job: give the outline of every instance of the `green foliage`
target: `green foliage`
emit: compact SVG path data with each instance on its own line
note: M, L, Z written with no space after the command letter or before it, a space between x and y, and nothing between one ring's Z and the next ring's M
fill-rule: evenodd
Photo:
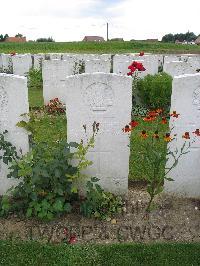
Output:
M86 199L81 205L80 209L82 214L87 217L93 217L103 219L110 220L113 215L117 213L121 213L123 205L122 198L118 196L116 196L109 192L105 192L101 187L100 185L96 183L99 179L94 177L90 179L92 180L87 182L87 190Z
M175 42L177 40L181 42L185 41L189 42L194 41L197 39L198 35L196 35L192 32L189 32L189 31L185 33L180 33L174 34L174 35L170 33L171 34L166 34L166 35L162 37L162 42Z
M118 53L131 53L145 51L143 52L160 53L164 53L168 54L173 53L200 53L200 46L194 45L182 45L171 43L156 42L135 41L133 42L129 41L119 42L110 41L106 42L99 42L101 43L92 42L36 42L16 43L0 42L0 53L10 53L11 51L15 51L18 53L51 53L49 52L56 53L62 52L64 53L68 52L75 53L113 53L111 54Z
M11 191L12 195L12 199L15 203L15 205L10 204L10 209L7 209L9 205L7 201L2 201L2 209L1 214L5 214L5 211L22 210L28 217L33 216L43 219L51 219L56 216L61 215L62 213L71 211L71 203L73 199L77 194L72 189L73 185L71 177L78 171L78 167L73 167L70 162L73 157L73 153L69 150L72 148L77 148L79 144L73 143L68 143L64 140L57 143L57 146L49 152L49 147L47 143L41 142L33 145L31 151L17 160L10 160L15 158L16 154L14 148L10 144L5 141L0 147L0 149L4 151L3 162L9 166L10 173L9 173L8 178L16 178L22 181Z
M49 38L39 38L35 41L38 42L55 42L55 40L51 37L47 37Z
M42 70L40 69L33 69L33 68L29 71L28 76L28 88L31 89L42 90L43 86L42 74Z
M4 34L0 34L0 42L4 42L5 41L8 36L9 38L9 35L8 34L2 35Z
M147 115L148 111L148 110L147 108L143 106L138 104L138 105L133 106L132 113L132 115L133 117L138 116L143 117Z
M0 204L1 210L0 214L5 215L13 212L25 214L28 217L35 216L41 219L50 220L67 212L71 212L73 201L77 199L78 191L76 184L78 179L84 177L80 172L93 163L85 158L89 149L94 147L95 137L99 129L99 124L94 122L92 126L94 132L85 145L81 140L81 143L72 142L68 144L66 140L66 129L63 128L65 116L61 115L54 116L45 114L43 111L38 111L29 113L29 120L27 123L25 119L18 123L18 126L25 128L32 136L31 149L27 154L18 156L16 149L11 143L6 140L7 131L0 135L0 150L2 154L0 158L4 163L8 165L9 171L8 178L15 178L20 180L19 184L15 187L9 190L11 197L4 196ZM77 161L76 167L71 164L72 159ZM25 113L23 116L27 116ZM86 125L84 127L86 131Z
M162 108L166 110L168 110L171 101L172 81L172 77L165 73L158 73L160 74L152 75L148 75L143 79L138 80L137 83L137 87L138 95L140 98L142 102L147 108L152 109Z

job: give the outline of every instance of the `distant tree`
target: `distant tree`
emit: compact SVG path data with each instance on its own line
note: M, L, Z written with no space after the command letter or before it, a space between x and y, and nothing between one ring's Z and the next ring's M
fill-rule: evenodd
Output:
M187 40L188 42L196 40L198 36L196 35L192 32L190 32L188 31L185 35L186 42Z
M174 34L174 35L170 33L171 34L166 34L166 35L162 37L162 42L175 42L177 40L181 42L185 41L189 42L194 41L197 37L193 32L189 32L189 31L185 33L180 33Z
M47 37L49 38L39 38L35 41L40 42L55 42L55 40L51 37Z
M162 42L174 42L175 40L174 39L174 35L170 33L168 34L166 34L166 35L162 37Z
M8 34L2 35L4 34L0 34L0 42L6 41L4 40L8 37L10 36Z
M23 36L24 35L19 33L15 35L15 37L22 38Z

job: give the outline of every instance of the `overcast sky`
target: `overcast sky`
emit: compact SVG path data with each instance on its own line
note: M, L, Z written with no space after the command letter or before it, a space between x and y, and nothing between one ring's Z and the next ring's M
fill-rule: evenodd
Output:
M57 41L77 41L82 40L85 35L96 35L106 37L106 22L109 22L109 38L121 37L126 40L135 39L160 38L167 33L176 33L192 31L196 34L200 34L200 23L199 19L200 9L200 0L108 0L0 0L0 34L8 33L11 37L17 33L21 33L25 35L28 40L34 40L40 37L47 37L51 36Z

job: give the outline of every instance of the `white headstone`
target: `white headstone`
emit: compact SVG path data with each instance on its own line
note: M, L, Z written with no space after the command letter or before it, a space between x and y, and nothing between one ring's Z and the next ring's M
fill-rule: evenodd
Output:
M50 100L55 98L59 98L60 101L64 103L65 101L65 92L66 88L64 87L63 86L63 82L61 81L65 80L66 76L68 76L74 74L74 61L73 59L72 59L65 60L44 60L43 63L42 67L43 87L43 91L44 103L47 104Z
M66 101L67 125L67 134L68 142L73 141L80 143L81 139L85 142L86 138L83 125L86 125L88 137L92 135L92 125L94 121L100 123L99 130L95 142L95 147L88 152L87 158L93 162L93 165L88 167L84 173L90 178L94 176L100 179L99 184L106 190L118 194L125 194L128 189L129 155L130 151L128 146L129 142L129 137L122 132L122 128L131 120L132 98L132 79L129 77L115 74L95 73L93 74L84 74L72 76L66 79L66 86L67 94ZM84 178L81 189L83 188L86 182Z
M49 54L50 60L52 60L56 59L61 60L62 54L60 53L51 53Z
M16 76L14 75L0 74L0 132L7 130L6 139L12 143L16 147L18 151L20 150L24 153L28 152L29 146L28 140L28 136L24 129L17 127L16 124L20 121L24 119L19 115L29 112L28 100L28 96L27 79L24 77ZM7 166L0 160L0 180L1 184L0 189L0 195L4 194L12 185L17 184L16 180L7 179L7 175L8 171Z
M176 181L165 181L165 191L171 193L183 195L190 197L200 197L200 137L195 135L194 133L196 129L200 129L200 74L193 74L191 75L185 75L179 76L174 78L173 83L172 95L171 100L171 113L174 111L181 115L177 118L170 117L170 128L172 131L171 136L176 135L177 141L173 141L168 144L169 151L174 151L178 148L178 154L180 154L181 148L186 141L186 148L191 142L191 147L189 148L189 152L181 157L180 158L175 168L173 168L171 172L167 175ZM174 161L171 155L167 163L167 168L171 167ZM190 139L186 139L182 138L185 132L189 132Z
M38 69L38 70L42 68L42 63L44 59L45 61L45 55L43 54L34 54L33 58L34 62L33 65L34 63L34 69Z
M110 73L111 68L111 64L110 60L93 59L91 60L86 60L85 65L85 73L92 73L97 72Z
M196 72L194 68L190 63L181 61L173 61L171 62L165 63L164 66L163 71L167 73L173 77L175 76L187 74L192 74Z
M4 72L12 74L11 73L13 72L12 61L12 56L8 54L0 54L0 72Z
M168 55L164 56L164 64L169 62L176 61L181 61L181 56L179 55Z
M134 56L132 55L115 55L113 58L113 73L125 75L129 72L128 67L134 60Z
M16 55L12 56L13 68L13 74L23 76L27 76L30 69L31 69L32 65L32 58L30 54L19 54L21 55Z

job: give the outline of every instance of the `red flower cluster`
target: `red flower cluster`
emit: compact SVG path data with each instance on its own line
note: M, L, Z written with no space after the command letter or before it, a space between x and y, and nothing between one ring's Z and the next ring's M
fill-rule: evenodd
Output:
M65 109L63 105L59 100L60 99L56 98L51 100L50 101L45 107L48 113L51 114L60 114L65 113Z
M127 133L132 131L139 123L137 121L133 120L128 124L130 125L126 125L122 130L123 132Z
M132 76L133 74L136 70L141 71L145 71L146 70L143 65L143 64L139 62L133 61L133 63L127 68L131 71L130 72L126 74L129 76Z
M63 232L65 236L64 242L68 243L69 244L75 244L77 242L77 238L75 234L67 234L69 233L67 228L64 228ZM69 240L66 239L70 238L69 239Z
M11 56L15 56L16 55L16 51L15 53L14 51L10 53Z

